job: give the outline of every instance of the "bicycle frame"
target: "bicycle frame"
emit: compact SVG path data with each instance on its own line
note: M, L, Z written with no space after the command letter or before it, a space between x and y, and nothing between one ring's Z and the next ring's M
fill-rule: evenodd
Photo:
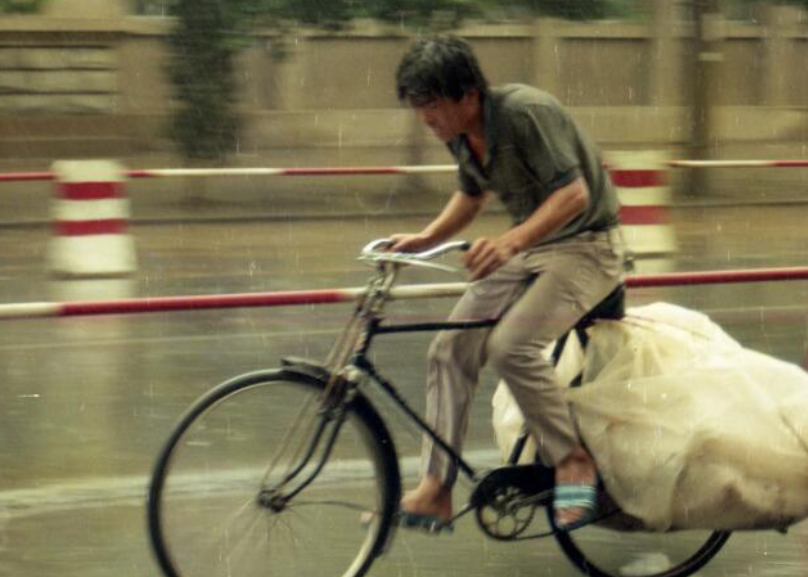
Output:
M431 332L443 330L465 330L492 327L497 323L497 319L479 321L397 324L386 326L381 326L379 321L370 324L365 335L365 346L352 358L352 364L375 381L400 410L410 418L423 433L430 437L433 442L449 455L463 473L473 480L477 475L475 469L442 438L424 420L406 401L398 392L393 383L381 375L373 364L367 357L367 352L371 343L376 335L412 332Z
M368 357L368 350L377 335L413 332L430 332L446 330L468 330L493 327L498 323L498 318L456 322L448 321L382 325L384 305L388 302L400 268L407 264L447 268L440 265L425 264L418 261L408 262L400 255L389 258L383 253L369 253L374 255L376 274L368 283L368 287L357 304L345 331L334 347L325 366L317 366L329 376L329 385L342 380L348 387L337 387L337 397L330 399L340 405L359 384L352 372L359 371L374 381L403 413L427 436L452 459L462 473L473 480L477 478L477 471L434 430L425 421L401 396L393 383L380 374ZM601 305L610 303L611 295L586 315L566 334L559 338L551 355L553 364L557 363L569 334L574 331L582 343L586 343L587 337L582 327L593 318ZM524 430L517 439L507 461L507 465L516 465L529 437ZM327 452L338 433L338 423L328 441ZM312 447L304 459L304 465L309 461L314 451ZM451 248L462 248L465 243L456 243ZM420 253L430 258L434 252ZM379 240L365 248L378 246ZM579 386L580 377L571 386Z
M362 323L361 330L352 338L348 335L344 338L353 340L351 346L352 354L333 368L335 372L353 368L363 373L378 385L397 407L401 411L411 420L422 433L426 435L455 462L459 470L470 479L476 478L478 472L434 430L425 422L424 418L407 403L390 380L382 376L368 357L369 349L377 335L417 332L433 332L445 330L467 330L493 327L500 319L488 319L458 322L430 322L383 325L383 309L389 297L402 263L396 262L381 262L376 264L376 276L369 281L368 288L354 310L350 323L358 320Z
M368 282L366 291L362 294L342 335L338 339L324 365L315 364L300 360L289 361L291 365L299 365L312 369L322 377L328 379L327 395L330 408L326 413L344 406L350 399L351 392L359 386L361 379L357 379L355 373L360 372L376 383L400 410L428 437L453 460L459 471L472 480L478 480L478 472L452 447L407 403L390 380L381 375L368 357L369 348L377 335L413 332L431 332L447 330L468 330L494 327L499 322L498 318L456 322L450 321L382 325L384 306L389 300L401 267L412 264L445 270L453 269L424 261L440 256L451 250L466 250L469 244L463 242L448 243L430 251L413 255L378 252L377 248L390 242L383 239L370 243L363 251L363 258L374 263L376 274ZM529 437L524 430L518 438L507 461L507 465L516 465ZM293 479L311 460L321 439L319 435L311 443L300 465L283 484ZM338 434L341 422L336 422L326 441L324 461ZM567 335L559 339L552 354L553 362L557 363ZM586 339L577 325L574 329L582 339ZM303 488L312 478L301 481ZM316 476L322 462L312 475ZM296 489L289 498L300 491ZM330 420L327 414L322 419Z

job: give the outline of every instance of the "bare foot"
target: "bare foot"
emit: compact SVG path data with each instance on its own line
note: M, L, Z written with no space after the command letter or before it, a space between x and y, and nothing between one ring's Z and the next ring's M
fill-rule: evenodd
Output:
M433 516L442 521L448 521L452 516L452 507L451 488L444 486L439 479L430 476L423 478L416 488L406 493L402 499L400 507L403 512L416 514Z
M578 446L562 461L556 465L556 485L567 484L579 484L591 486L597 486L597 469L594 461L583 447ZM556 511L556 523L560 526L567 526L580 520L589 511L581 507L573 507Z

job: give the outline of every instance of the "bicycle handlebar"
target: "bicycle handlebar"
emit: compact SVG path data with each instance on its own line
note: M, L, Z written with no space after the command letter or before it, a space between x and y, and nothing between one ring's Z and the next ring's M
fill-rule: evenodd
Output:
M362 249L360 259L370 261L379 261L396 262L402 264L411 264L455 272L455 269L441 265L427 262L435 259L455 250L466 251L472 246L466 241L455 241L447 242L425 251L412 253L408 252L390 252L379 249L388 248L394 244L393 239L385 238L372 241Z
M386 254L395 254L405 256L410 259L426 261L434 259L456 250L465 251L469 249L471 245L468 241L453 241L447 242L425 251L412 253L408 252L388 253ZM362 249L362 255L376 254L381 249L392 246L394 243L393 239L384 238L372 241Z

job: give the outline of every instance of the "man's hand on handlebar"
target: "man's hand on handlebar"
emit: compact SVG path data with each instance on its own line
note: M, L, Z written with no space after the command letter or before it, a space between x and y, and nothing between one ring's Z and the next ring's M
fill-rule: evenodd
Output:
M475 281L487 277L506 263L519 251L506 237L481 237L472 244L462 259L463 263L470 273L470 280ZM400 233L391 235L387 240L387 244L379 249L387 252L408 253L424 253L438 244L435 240L425 233ZM441 247L447 246L451 243L438 246L435 250L440 251ZM455 246L450 248L455 250L461 247Z
M462 258L463 262L470 274L470 280L475 281L487 277L509 261L519 251L512 244L502 237L481 237L474 241L471 247Z
M392 252L420 252L431 248L437 244L435 241L425 234L417 233L399 233L394 234L389 237L393 242L386 250Z

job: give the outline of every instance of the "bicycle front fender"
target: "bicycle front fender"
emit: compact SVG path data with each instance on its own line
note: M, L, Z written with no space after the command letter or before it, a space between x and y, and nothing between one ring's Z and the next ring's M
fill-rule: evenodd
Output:
M283 370L315 379L322 382L327 382L331 374L323 365L315 361L299 357L285 357L281 359L281 365Z
M385 471L386 483L388 487L385 526L384 532L385 536L380 547L374 553L374 557L384 554L392 544L396 528L391 515L398 511L399 504L401 497L401 474L398 461L398 456L393 439L385 423L369 399L359 391L350 402L350 406L367 425L375 440L381 462ZM329 381L332 373L320 363L299 357L284 357L281 361L282 371L320 382L325 386Z

